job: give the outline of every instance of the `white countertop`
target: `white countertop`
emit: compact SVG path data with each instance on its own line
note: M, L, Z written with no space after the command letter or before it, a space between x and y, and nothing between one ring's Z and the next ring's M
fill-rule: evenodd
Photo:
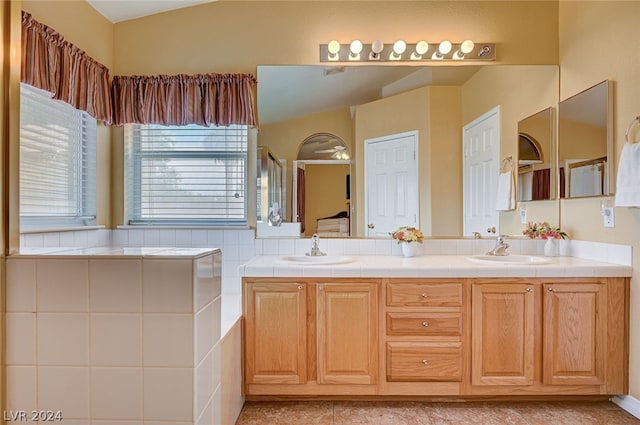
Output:
M198 258L221 250L217 248L186 248L164 247L129 247L105 246L103 247L81 248L68 247L66 248L23 248L17 253L10 256L11 257L65 258L72 257L78 258L83 257L98 257L102 258L106 257L161 258Z
M471 260L465 255L425 255L417 257L387 256L352 256L353 262L325 265L297 264L285 261L279 256L257 256L239 267L239 274L243 277L365 277L374 278L413 277L456 278L485 277L491 278L508 277L632 277L632 267L628 266L582 259L573 257L557 257L549 258L550 262L542 264L527 264L479 263Z

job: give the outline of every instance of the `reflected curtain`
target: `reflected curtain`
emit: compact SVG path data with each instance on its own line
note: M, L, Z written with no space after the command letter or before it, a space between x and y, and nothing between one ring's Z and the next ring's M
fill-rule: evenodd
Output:
M251 74L198 74L200 75L118 76L113 77L112 92L114 108L114 124L119 125L129 123L175 125L185 125L190 124L226 126L237 124L257 126L257 121L254 104L253 91L258 80Z
M51 28L38 22L29 13L22 11L21 82L52 93L54 98L65 102L108 124L112 124L111 98L109 84L109 69L93 59L84 52L65 40L61 35Z
M566 196L566 185L565 168L560 166L559 171L559 197L561 198L565 198Z
M550 199L550 169L542 169L533 171L532 188L532 200L546 200Z
M305 170L298 167L297 174L297 204L298 220L301 224L301 233L304 233L305 229Z

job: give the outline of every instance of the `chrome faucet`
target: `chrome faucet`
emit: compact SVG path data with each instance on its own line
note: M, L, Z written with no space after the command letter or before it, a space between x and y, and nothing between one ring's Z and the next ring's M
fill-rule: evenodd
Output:
M305 255L310 256L323 256L327 254L320 251L319 244L319 238L318 234L314 234L311 238L312 246L310 252Z
M491 251L487 252L486 255L500 256L504 256L509 255L506 251L509 246L509 245L506 241L506 236L502 235L498 235L496 239L496 243L494 247Z

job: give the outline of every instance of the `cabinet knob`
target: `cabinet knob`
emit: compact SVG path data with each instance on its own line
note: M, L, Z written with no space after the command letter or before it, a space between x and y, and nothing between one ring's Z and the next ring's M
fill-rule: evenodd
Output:
M427 327L429 326L429 322L428 321L424 321L423 323L422 321L422 325L423 327Z
M532 292L532 288L528 287L526 288L526 292Z
M303 289L303 286L302 285L298 285L298 289L301 290Z
M553 292L553 288L551 286L550 288L549 286L548 291Z
M426 293L422 293L421 296L423 298L427 298L428 296L428 294Z
M423 365L428 365L428 363L429 363L427 359L423 359L422 361Z
M323 285L319 285L318 288L318 290L322 291L324 289Z

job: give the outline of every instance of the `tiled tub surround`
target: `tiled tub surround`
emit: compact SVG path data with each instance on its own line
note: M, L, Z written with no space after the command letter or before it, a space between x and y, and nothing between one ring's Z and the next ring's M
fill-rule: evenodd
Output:
M220 423L221 325L221 252L213 249L87 248L74 250L42 250L36 255L18 255L7 258L7 410L18 411L46 410L61 411L66 424L106 424L124 420L128 424L209 424Z

